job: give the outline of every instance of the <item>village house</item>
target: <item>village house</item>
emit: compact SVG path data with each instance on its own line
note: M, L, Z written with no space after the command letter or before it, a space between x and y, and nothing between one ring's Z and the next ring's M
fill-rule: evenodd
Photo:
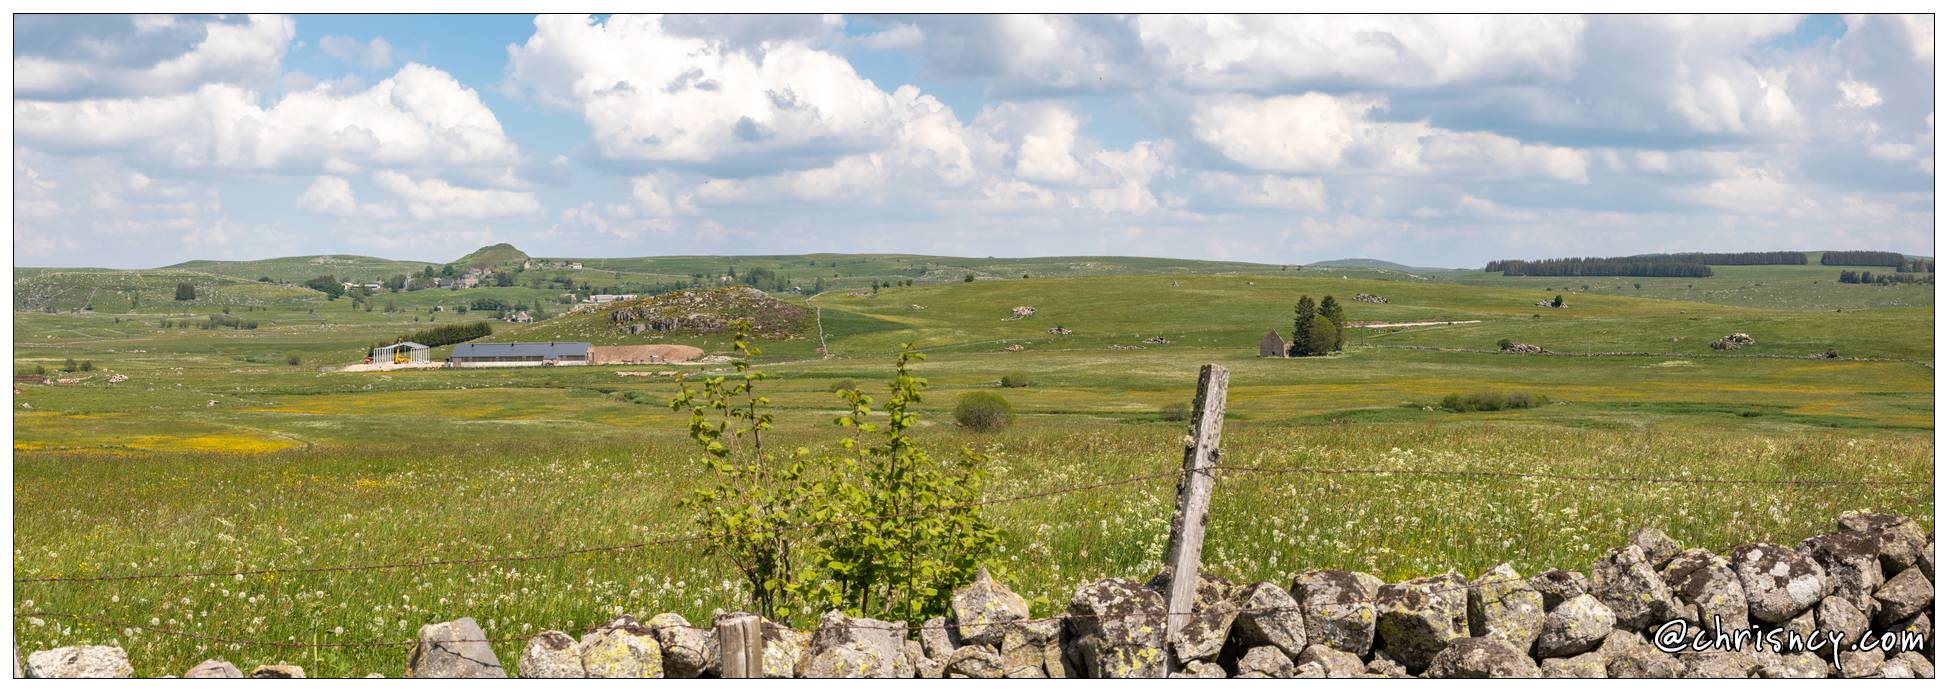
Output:
M1268 330L1266 335L1262 338L1259 347L1259 357L1286 357L1288 352L1288 345L1275 330Z
M574 270L578 270L583 269L583 264L580 262L567 262L567 268Z
M514 367L589 364L590 344L586 342L517 342L513 343L464 343L457 346L448 361L453 367Z
M534 319L527 310L512 312L504 320L511 323L532 323Z
M598 304L619 301L634 300L640 296L637 294L592 294L582 302Z

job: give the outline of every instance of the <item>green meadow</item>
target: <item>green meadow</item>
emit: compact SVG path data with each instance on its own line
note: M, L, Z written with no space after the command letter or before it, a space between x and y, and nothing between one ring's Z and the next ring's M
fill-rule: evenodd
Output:
M1391 580L1454 570L1470 576L1506 560L1523 573L1588 566L1638 526L1658 526L1686 545L1722 550L1748 541L1798 542L1849 510L1897 511L1932 527L1932 485L1698 483L1429 475L1425 472L1484 472L1674 480L1933 481L1933 287L1838 285L1839 267L1722 267L1705 279L1503 277L1482 272L1258 265L1122 258L966 259L887 255L582 260L585 268L651 284L734 266L826 281L822 295L777 294L817 310L806 334L760 344L781 445L831 452L837 443L835 383L850 381L877 393L904 342L924 353L921 442L939 455L970 447L991 457L989 499L1168 473L1180 465L1184 423L1165 419L1165 407L1189 402L1201 363L1231 368L1223 463L1205 551L1207 568L1232 579L1285 581L1307 568L1361 568ZM16 279L15 372L44 370L73 383L15 385L14 570L18 578L245 570L516 556L656 541L695 530L675 504L703 479L683 418L661 405L676 390L671 373L723 373L723 364L334 373L375 341L477 315L453 310L479 296L547 305L552 318L532 325L497 324L493 340L543 340L601 330L591 315L566 315L557 290L534 286L379 293L371 311L296 286L322 264L292 258L147 271L23 270ZM315 648L309 644L409 640L424 623L471 615L495 638L584 628L620 613L678 612L696 623L741 605L734 573L690 542L549 559L408 569L100 582L16 583L16 613L76 613L115 624L31 615L15 619L22 650L113 640L128 648L140 675L176 674L217 653L241 665L290 661L318 675L400 674L405 648ZM1160 569L1175 481L1161 477L985 507L1004 539L990 565L1044 614L1062 609L1079 582L1106 576L1146 578ZM1287 334L1299 295L1340 299L1351 321L1462 323L1350 330L1343 353L1304 359L1258 359L1257 342L1269 328ZM948 414L959 394L998 390L1018 412L1014 427L986 435L958 429ZM1537 408L1460 414L1438 408L1445 395L1519 391L1548 399ZM203 320L226 309L257 329L159 327L164 320ZM1499 339L1540 345L1555 355L1498 354ZM238 645L167 636L162 630L291 645ZM1756 344L1727 353L1708 344L1737 331ZM724 354L725 338L662 337ZM379 272L425 265L345 257ZM197 301L174 301L175 283L196 283ZM1028 387L998 389L1007 374L1026 375ZM57 373L69 359L93 364L89 372ZM1351 301L1356 292L1386 296L1386 305ZM1565 308L1534 306L1561 293ZM496 646L508 661L519 643Z

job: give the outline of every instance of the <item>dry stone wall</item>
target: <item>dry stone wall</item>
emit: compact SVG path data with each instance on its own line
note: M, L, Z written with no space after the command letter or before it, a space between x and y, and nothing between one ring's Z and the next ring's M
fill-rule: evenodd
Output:
M1187 624L1172 641L1165 641L1165 575L1143 582L1110 578L1079 585L1062 615L1031 618L1026 600L984 571L953 596L951 614L913 625L829 613L809 632L767 622L762 627L764 677L958 678L1181 677L1295 678L1406 677L1443 678L1933 678L1934 540L1910 519L1879 513L1841 516L1833 530L1789 546L1750 542L1722 552L1681 545L1656 529L1642 529L1581 572L1557 569L1525 577L1503 563L1469 579L1455 572L1389 583L1360 571L1322 570L1295 575L1288 583L1235 584L1209 575L1200 579ZM665 613L642 623L625 615L579 636L551 630L529 638L511 670L504 668L480 628L469 618L424 626L406 658L410 677L716 677L720 669L716 631ZM34 653L25 659L28 677L126 677L132 672L126 653L113 646L76 646ZM296 665L259 665L246 674L229 662L212 659L187 670L185 677L303 677ZM1768 632L1781 644L1675 649L1671 645ZM1859 648L1863 634L1876 643L1915 634L1927 645L1913 649ZM1791 639L1836 632L1845 644Z

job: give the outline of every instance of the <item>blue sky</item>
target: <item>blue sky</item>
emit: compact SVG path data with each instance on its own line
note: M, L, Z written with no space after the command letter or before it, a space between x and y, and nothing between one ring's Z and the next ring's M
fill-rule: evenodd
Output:
M203 17L21 16L16 47L15 252L20 265L150 267L191 259L347 253L442 261L495 241L554 257L898 251L979 256L1129 254L1294 263L1357 255L1435 266L1471 266L1495 258L1703 250L1878 249L1933 254L1933 19L1895 16L1326 16L578 16L304 15Z

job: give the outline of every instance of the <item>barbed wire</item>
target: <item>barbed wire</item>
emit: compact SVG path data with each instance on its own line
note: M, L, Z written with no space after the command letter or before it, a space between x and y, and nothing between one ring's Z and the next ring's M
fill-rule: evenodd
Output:
M1323 475L1362 475L1385 476L1392 475L1519 480L1552 480L1586 482L1626 482L1652 484L1760 485L1888 486L1933 486L1932 480L1887 479L1721 478L1666 477L1587 474L1566 474L1542 472L1359 468L1341 468L1298 466L1221 466L1215 469L1220 472L1260 473L1269 475L1292 474Z

